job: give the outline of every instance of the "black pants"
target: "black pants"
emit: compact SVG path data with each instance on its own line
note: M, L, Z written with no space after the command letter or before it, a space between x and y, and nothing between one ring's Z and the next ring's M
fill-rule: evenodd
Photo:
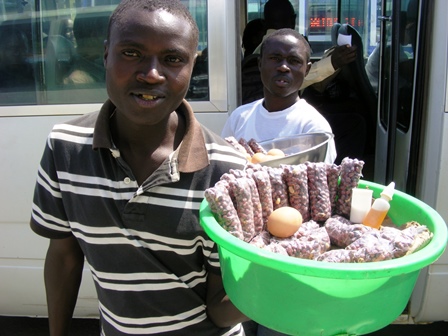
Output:
M334 140L336 145L337 157L335 161L336 164L340 164L343 158L347 157L360 159L364 159L366 136L366 123L364 119L361 115L354 113L338 113L326 114L322 113L329 123L335 136Z

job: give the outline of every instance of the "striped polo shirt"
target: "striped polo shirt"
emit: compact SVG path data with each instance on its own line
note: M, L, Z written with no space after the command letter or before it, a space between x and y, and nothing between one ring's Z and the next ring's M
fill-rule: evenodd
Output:
M208 272L221 274L216 245L208 237L199 224L199 209L205 189L215 184L223 174L231 169L244 168L245 158L228 145L226 141L199 124L189 104L185 100L177 111L186 117L186 133L180 146L142 185L138 185L129 167L113 144L110 132L109 121L115 108L109 100L99 112L87 114L63 124L55 125L48 138L38 172L32 210L31 227L36 233L49 238L64 238L73 234L77 239L90 267L98 294L101 326L103 335L243 335L241 325L223 329L216 327L206 316L206 280Z

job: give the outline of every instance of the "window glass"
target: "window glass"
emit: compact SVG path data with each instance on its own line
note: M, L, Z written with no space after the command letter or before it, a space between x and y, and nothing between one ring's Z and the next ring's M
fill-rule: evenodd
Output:
M368 1L312 0L289 0L295 9L296 17L296 30L307 37L313 52L313 57L319 57L323 55L324 51L332 46L331 35L331 29L335 23L349 23L360 33L363 38L366 56L374 48L376 41L377 29L375 21L371 22L372 18L372 6L376 9L376 0ZM267 0L247 0L247 20L248 22L256 18L263 18L264 6ZM340 9L337 5L340 4Z
M0 105L32 105L90 103L101 103L107 98L103 60L103 42L106 38L108 18L120 0L0 0ZM200 29L200 37L197 62L195 66L187 99L192 100L209 100L207 37L207 0L183 0L184 5L190 10Z
M331 47L331 28L334 23L338 21L338 15L337 6L338 0L290 0L296 14L296 30L307 37L312 49L314 57L322 55L325 50ZM267 0L247 0L247 18L248 22L257 18L263 18L264 6Z
M334 24L338 22L338 13L337 0L331 0L327 1L309 1L307 5L307 13L299 14L299 18L303 23L303 28L313 51L313 55L314 57L323 55L324 51L332 46L331 37L331 30Z

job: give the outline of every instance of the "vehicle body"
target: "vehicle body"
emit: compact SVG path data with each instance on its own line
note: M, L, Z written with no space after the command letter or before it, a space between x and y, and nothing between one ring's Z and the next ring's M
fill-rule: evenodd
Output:
M96 1L82 9L73 2L41 0L18 2L0 0L0 29L8 25L27 27L25 34L28 39L24 63L32 68L33 82L28 88L21 85L0 87L0 154L4 159L0 169L4 180L0 202L0 315L21 316L43 316L47 314L42 271L48 240L33 233L28 224L37 169L47 136L53 125L73 117L99 109L106 96L104 81L85 85L66 85L60 74L71 67L75 53L61 36L62 19L74 18L83 11L94 18L107 17L118 1ZM383 184L393 180L397 182L397 188L417 197L434 208L448 221L448 211L444 203L448 196L448 36L445 23L448 12L448 2L441 0L419 0L418 37L413 58L413 75L409 101L410 116L404 120L396 117L399 100L397 96L398 57L396 53L387 54L384 42L380 75L382 79L378 95L378 116L374 181ZM199 52L201 57L192 79L188 98L200 122L219 134L228 114L240 105L241 89L240 84L241 35L248 18L260 17L264 1L185 0L201 29ZM365 59L371 53L378 41L391 41L393 47L399 33L397 28L398 12L406 11L408 0L366 0L357 2L340 0L291 0L298 14L297 29L308 36L316 59L331 44L330 31L335 21L353 23L363 38ZM422 270L408 307L399 320L404 323L414 323L448 320L448 252L435 263ZM75 317L98 317L96 294L87 264L75 312ZM385 74L387 66L393 70Z

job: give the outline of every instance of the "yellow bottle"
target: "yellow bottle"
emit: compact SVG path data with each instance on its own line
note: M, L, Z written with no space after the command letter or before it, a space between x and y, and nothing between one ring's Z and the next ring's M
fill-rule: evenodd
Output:
M370 227L378 229L380 227L384 220L390 207L389 203L392 198L394 191L395 183L391 182L383 191L380 195L381 197L375 200L371 208L364 219L363 224Z

